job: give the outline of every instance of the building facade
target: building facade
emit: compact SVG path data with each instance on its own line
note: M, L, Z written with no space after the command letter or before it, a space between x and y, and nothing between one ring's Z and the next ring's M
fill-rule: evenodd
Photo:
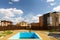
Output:
M39 25L39 23L31 23L31 28L36 30L40 30L41 28Z
M29 26L27 22L26 22L23 21L16 24L18 26L24 27Z
M51 12L46 14L45 15L44 13L43 18L39 17L40 20L39 21L41 27L42 25L44 29L49 29L54 28L58 28L60 24L60 12Z
M1 22L1 26L9 26L14 24L10 21L2 20Z
M39 19L39 26L43 27L44 22L43 17L44 16L40 16Z
M59 23L60 19L59 21L60 17L60 12L51 12L43 15L44 19L43 18L44 22L44 26L46 26L45 29L48 28L46 29L57 28L59 26L60 22Z
M42 30L44 26L43 27L44 23L43 16L40 16L39 19L39 26Z
M52 13L48 13L43 15L44 17L45 22L44 22L46 26L59 26L59 13L57 12L50 12Z
M34 26L39 27L39 23L31 23L31 26Z

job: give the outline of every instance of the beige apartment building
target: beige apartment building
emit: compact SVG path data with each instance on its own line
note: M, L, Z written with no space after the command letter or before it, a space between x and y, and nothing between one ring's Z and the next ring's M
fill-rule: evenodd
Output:
M31 26L33 27L37 26L35 27L39 27L39 23L31 23Z
M44 15L39 17L39 24L41 27L42 25L44 29L48 29L55 28L60 28L60 12L51 12L44 14Z
M39 19L39 26L42 27L43 27L44 22L43 17L44 16L40 16Z
M1 26L9 26L14 24L10 21L2 20L1 22Z
M18 26L24 27L29 26L27 22L26 22L23 21L16 24Z
M47 26L59 26L60 22L59 23L60 19L60 12L51 12L46 14L44 15L46 16L44 16L46 20L45 20L47 24Z

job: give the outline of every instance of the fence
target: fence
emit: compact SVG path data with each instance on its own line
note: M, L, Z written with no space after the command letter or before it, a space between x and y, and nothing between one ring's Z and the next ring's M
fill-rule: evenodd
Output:
M16 26L0 26L0 31L7 30L15 30L26 29L26 27Z

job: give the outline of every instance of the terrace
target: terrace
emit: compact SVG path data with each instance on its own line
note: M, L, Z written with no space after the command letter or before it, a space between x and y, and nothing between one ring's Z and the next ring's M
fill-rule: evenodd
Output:
M31 30L31 32L35 32L43 39L41 40L60 40L59 38L60 38L60 35L59 37L58 39L56 35L56 37L50 34L53 33L60 33L60 32L52 32L46 31L40 30L42 31L38 30ZM0 36L0 40L8 40L8 38L9 38L16 34L20 32L28 32L28 30L14 30L12 31L13 33L5 36L1 38Z

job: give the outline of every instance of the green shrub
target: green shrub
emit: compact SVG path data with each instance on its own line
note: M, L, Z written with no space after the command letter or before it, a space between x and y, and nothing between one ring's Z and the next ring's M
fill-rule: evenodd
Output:
M0 37L2 36L1 34Z

